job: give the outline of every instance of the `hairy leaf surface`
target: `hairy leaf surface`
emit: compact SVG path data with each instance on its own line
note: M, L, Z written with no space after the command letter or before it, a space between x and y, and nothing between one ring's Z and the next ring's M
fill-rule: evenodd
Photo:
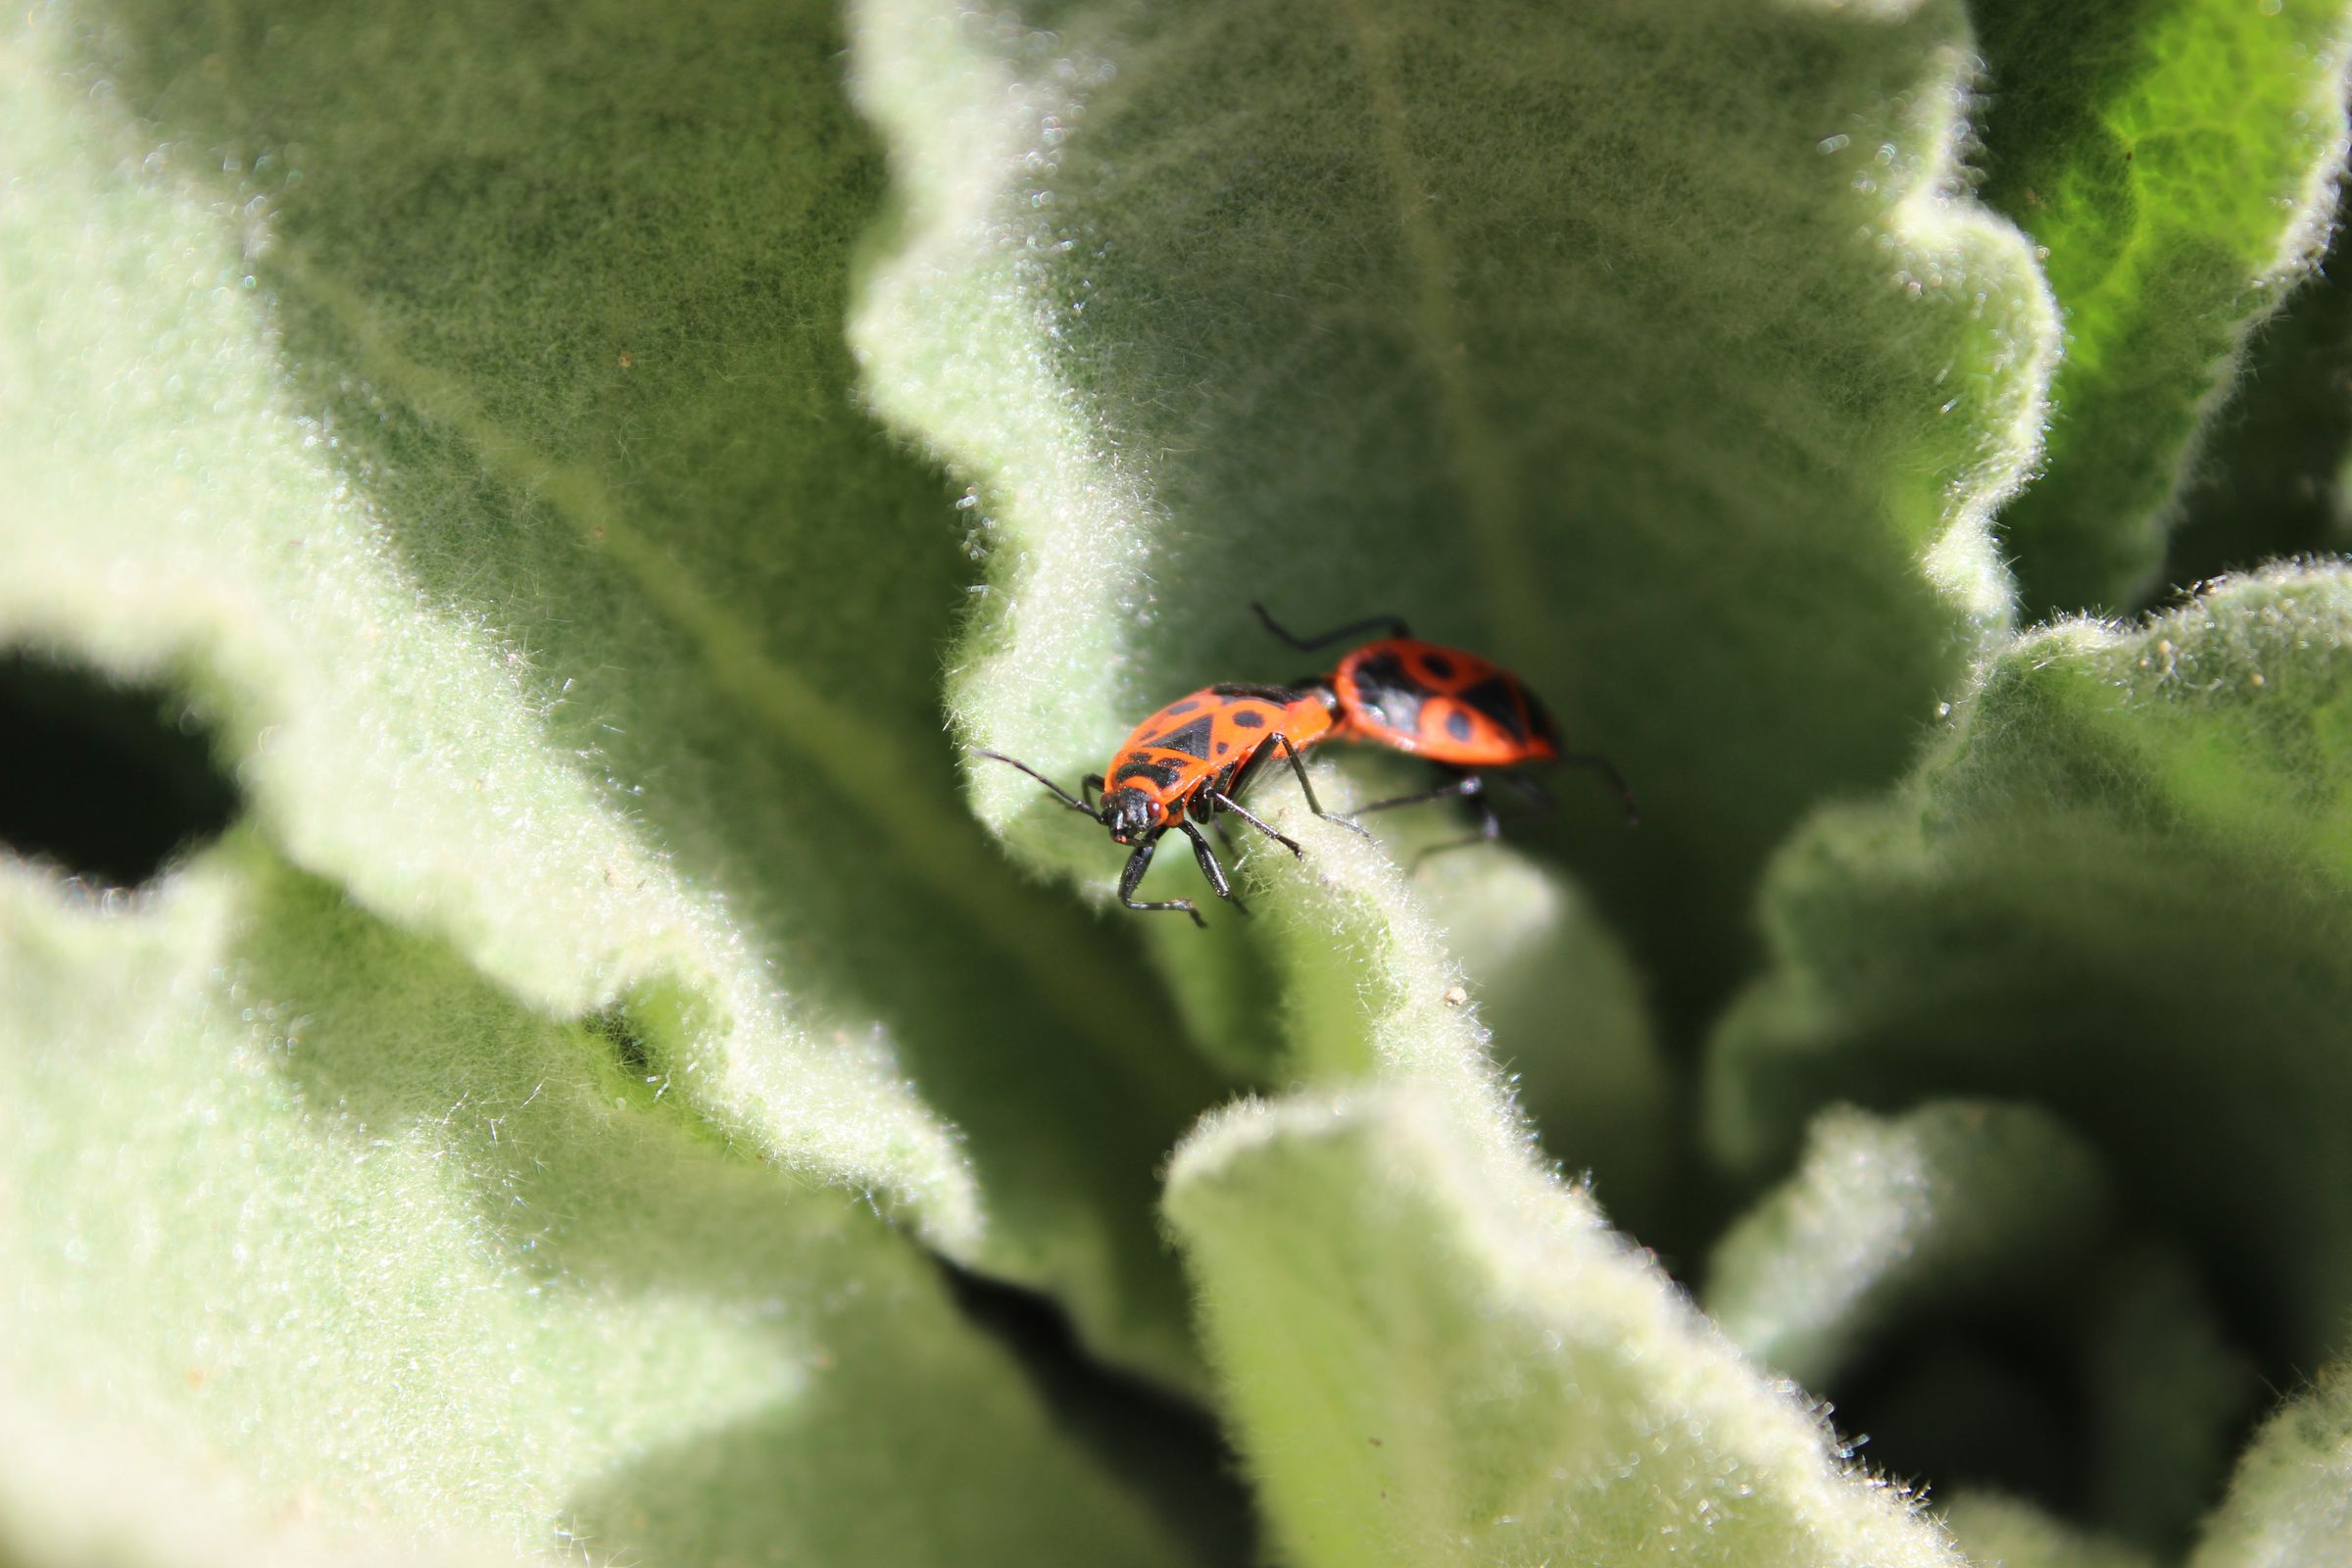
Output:
M2247 335L2310 270L2326 244L2346 147L2345 64L2352 45L2352 9L2339 0L2112 0L2054 8L2024 0L1980 0L1976 16L1992 89L1982 115L1985 198L2033 236L2067 320L2067 354L2052 391L2053 416L2043 473L2003 512L1999 526L2031 612L2127 609L2148 597L2200 432L2233 387Z
M869 0L854 33L859 95L885 131L907 211L861 302L854 332L876 404L969 481L993 589L949 679L961 734L1069 778L1099 766L1134 718L1204 680L1289 677L1312 661L1269 641L1248 609L1258 598L1302 631L1387 612L1516 665L1559 712L1578 746L1613 756L1644 802L1642 830L1623 833L1604 793L1574 779L1554 845L1590 876L1678 1011L1703 1007L1739 946L1752 872L1783 828L1820 792L1893 777L1913 731L2009 603L1983 522L2034 454L2056 319L2019 235L1956 189L1968 36L1958 7L1400 5L1349 2L1319 9L1051 4L980 17L921 0ZM1019 776L986 763L972 778L980 809L1037 859L1108 878L1100 847Z

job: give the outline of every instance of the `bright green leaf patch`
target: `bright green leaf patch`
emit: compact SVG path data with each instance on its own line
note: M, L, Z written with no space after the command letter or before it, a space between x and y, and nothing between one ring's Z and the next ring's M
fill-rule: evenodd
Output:
M451 950L363 913L241 834L152 896L102 911L22 866L0 871L0 993L11 1000L0 1120L0 1275L9 1279L0 1371L15 1409L56 1407L69 1426L125 1424L237 1487L263 1514L419 1541L450 1533L534 1554L667 1561L987 1562L1179 1560L1140 1502L1053 1429L1009 1359L958 1318L931 1262L856 1200L731 1156L682 1129L593 1029L547 1021L490 986ZM38 1556L60 1544L0 1489L9 1548ZM118 1481L125 1511L179 1498L132 1474Z
M2308 1364L2333 1348L2352 1291L2352 1056L2343 1047L2352 974L2339 935L2352 908L2352 576L2339 569L2279 570L2237 581L2131 632L2072 621L2027 638L1992 663L1914 780L1886 802L1823 812L1778 860L1764 909L1776 965L1727 1019L1711 1058L1706 1104L1714 1144L1742 1170L1763 1173L1788 1157L1812 1107L1837 1099L1886 1108L1948 1093L2033 1099L2055 1108L2103 1152L2149 1220L2179 1232L2218 1273L2266 1359Z
M1256 806L1271 826L1302 842L1299 860L1260 841L1236 858L1238 886L1256 912L1246 924L1209 899L1215 922L1206 932L1159 915L1153 934L1172 972L1240 975L1246 988L1204 1004L1230 1009L1227 1025L1257 1053L1252 1075L1269 1084L1336 1086L1378 1081L1449 1105L1496 1149L1523 1149L1534 1122L1553 1155L1596 1174L1604 1198L1655 1215L1674 1154L1669 1075L1648 1025L1642 997L1620 949L1558 879L1495 845L1419 859L1457 836L1438 814L1382 819L1379 841L1313 817L1293 790L1272 790ZM1324 774L1318 789L1327 808L1343 813L1358 804L1353 778ZM1460 961L1447 949L1447 934L1467 937L1474 958Z
M0 236L13 285L0 294L0 471L8 480L0 636L67 661L181 687L212 729L254 812L305 866L339 877L362 903L405 924L439 931L514 994L552 1013L586 1013L644 988L684 987L744 1049L710 1052L682 1039L669 1058L705 1105L778 1158L869 1181L967 1246L981 1224L969 1174L946 1130L874 1061L819 1047L782 1023L771 981L741 952L739 932L627 825L624 786L599 778L541 727L543 705L517 682L530 655L472 616L428 612L396 569L332 435L289 396L242 242L260 237L184 181L172 159L106 110L116 95L65 73L64 22L52 17L9 38L0 69L10 124ZM780 1114L785 1104L829 1106L827 1117Z
M2031 611L2118 609L2146 597L2163 555L2166 515L2202 423L2228 393L2246 335L2309 269L2325 245L2345 146L2344 75L2352 14L2342 0L2119 0L2055 8L2025 0L1984 0L1974 8L1992 88L1980 120L1987 176L1982 195L2033 236L2067 320L2067 355L2052 392L2053 417L2043 474L2002 514L2000 528Z
M1668 1201L1685 1148L1674 1083L1656 1038L1649 1003L1631 964L1588 898L1563 879L1517 858L1499 860L1483 849L1437 857L1411 876L1410 886L1425 904L1465 969L1460 1001L1439 998L1450 1010L1473 1004L1490 1053L1542 1136L1543 1148L1574 1171L1592 1173L1599 1199L1618 1227L1661 1246L1679 1221ZM1427 837L1452 839L1460 826L1432 817L1422 823ZM1396 835L1394 824L1382 825L1408 859L1426 841Z
M1229 1386L1233 1417L1288 1561L1300 1565L1680 1561L1700 1564L1957 1564L1937 1530L1895 1491L1847 1471L1813 1415L1741 1363L1655 1271L1602 1225L1593 1207L1422 1097L1373 1092L1237 1109L1203 1126L1176 1155L1167 1208L1201 1286L1206 1334Z
M873 0L857 8L853 59L860 99L886 134L903 203L853 326L875 404L967 479L992 589L949 674L959 733L1070 779L1101 766L1130 723L1197 683L1294 676L1304 661L1257 629L1250 599L1305 630L1387 611L1518 665L1584 746L1614 756L1643 800L1648 822L1625 835L1603 792L1569 783L1559 837L1686 1019L1725 983L1755 866L1818 793L1892 777L1913 730L2009 603L1983 522L2031 461L2057 329L2020 237L1955 191L1967 33L1956 3L1865 15L1825 5L1181 7L1058 3L982 17L921 0ZM1107 885L1114 862L1093 832L1009 770L985 763L971 779L980 810L1035 858Z
M280 1498L264 1501L248 1487L160 1436L149 1419L125 1421L95 1416L83 1401L30 1393L0 1372L0 1559L15 1568L127 1568L144 1563L191 1568L504 1568L545 1559L504 1549L452 1529L389 1532L376 1520L355 1527L304 1513L300 1497L291 1516ZM125 1482L136 1477L137 1503L125 1506Z

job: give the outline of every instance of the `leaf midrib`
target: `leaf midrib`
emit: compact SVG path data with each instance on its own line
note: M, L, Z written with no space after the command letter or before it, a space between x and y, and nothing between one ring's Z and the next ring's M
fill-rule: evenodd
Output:
M1378 161L1394 194L1414 301L1410 325L1415 349L1430 370L1437 390L1447 466L1466 509L1498 647L1525 649L1538 646L1544 620L1534 585L1538 577L1513 522L1518 510L1507 465L1476 396L1466 336L1451 280L1455 272L1449 248L1430 209L1427 172L1413 152L1389 33L1373 14L1370 0L1334 0L1335 9L1351 37L1370 99Z

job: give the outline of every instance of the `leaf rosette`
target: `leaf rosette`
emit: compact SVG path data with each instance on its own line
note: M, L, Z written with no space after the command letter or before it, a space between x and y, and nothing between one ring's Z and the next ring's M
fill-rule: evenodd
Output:
M2345 151L2343 4L2145 0L2049 13L1993 3L1117 5L486 9L96 0L19 16L0 49L0 1555L13 1560L1120 1561L2290 1564L2342 1556L2352 1462L2340 1339L2352 1287L2345 799L2352 786L2352 578L2340 562L2352 342L2320 263ZM1309 816L1278 770L1249 803L1305 853L1243 846L1209 930L1107 906L1120 850L975 746L1073 780L1180 691L1305 673L1249 609L1310 625L1388 612L1512 666L1642 797L1639 831L1595 789L1463 854L1442 807L1380 817L1370 841ZM1345 808L1415 787L1404 758L1314 754L1315 788Z

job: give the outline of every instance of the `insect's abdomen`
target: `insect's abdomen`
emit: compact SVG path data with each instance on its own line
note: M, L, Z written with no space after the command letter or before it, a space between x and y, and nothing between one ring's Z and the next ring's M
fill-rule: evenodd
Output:
M1359 649L1343 661L1334 682L1342 707L1341 734L1427 757L1430 760L1466 767L1498 766L1551 758L1557 754L1557 732L1542 706L1511 673L1475 655L1408 639L1391 639Z

